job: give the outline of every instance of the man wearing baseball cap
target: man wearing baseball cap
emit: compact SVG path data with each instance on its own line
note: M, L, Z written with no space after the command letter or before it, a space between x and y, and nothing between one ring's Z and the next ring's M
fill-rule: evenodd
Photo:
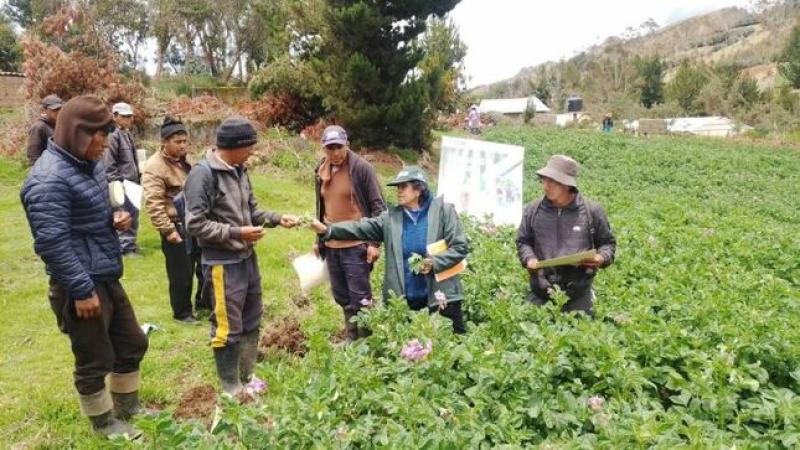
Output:
M52 137L59 112L64 102L57 95L48 95L42 99L42 113L30 129L27 148L27 155L30 166L33 166L46 149L48 140Z
M106 169L107 182L127 180L139 184L140 180L139 161L133 137L130 131L133 124L134 112L130 104L120 102L113 105L112 110L113 118L117 128L108 138L108 148L103 157ZM126 196L124 208L132 216L132 225L129 231L122 231L118 233L123 255L140 253L136 242L138 227L139 211Z
M534 201L526 207L518 232L516 241L520 262L530 273L530 293L527 300L541 306L549 300L554 288L559 287L570 299L563 308L565 312L580 311L593 316L593 298L592 282L598 269L607 267L614 262L616 241L610 227L607 215L601 205L582 196L578 189L577 178L580 166L574 159L563 155L553 155L545 167L537 171L544 193L543 197ZM584 260L577 266L561 266L541 269L537 267L539 261L594 249L596 256Z
M277 226L291 228L297 225L297 217L262 210L258 207L246 169L244 165L254 151L258 135L251 123L243 117L235 116L225 119L216 130L216 148L208 151L205 158L192 168L186 180L184 191L186 202L186 227L189 233L196 238L201 250L201 261L211 304L211 342L218 375L223 391L232 396L257 389L264 384L253 375L258 349L260 323L263 309L261 279L254 245L265 236L265 227L273 228Z
M372 166L350 149L347 133L341 126L334 125L326 127L321 137L324 155L315 170L316 217L321 223L329 224L378 217L386 208L377 176ZM347 341L352 341L369 333L367 329L360 329L352 319L363 307L362 300L371 301L373 296L370 281L370 274L374 263L380 255L379 243L356 240L331 240L324 242L318 240L314 247L314 252L326 260L330 278L333 297L343 311Z

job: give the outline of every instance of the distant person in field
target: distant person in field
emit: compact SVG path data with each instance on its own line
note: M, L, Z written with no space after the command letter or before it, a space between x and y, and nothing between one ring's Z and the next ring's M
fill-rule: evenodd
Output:
M322 144L325 155L315 170L316 219L327 224L377 217L386 209L377 175L369 163L350 150L347 133L342 127L334 125L326 128L322 136ZM334 299L343 311L346 334L348 342L369 334L368 330L359 328L352 320L363 306L362 300L372 300L373 296L370 281L370 274L374 264L380 256L380 241L338 240L318 241L314 246L315 253L326 260Z
M132 306L120 281L123 271L121 251L115 230L127 230L131 224L130 214L121 210L112 211L104 167L99 161L106 147L107 138L114 128L111 114L105 104L94 96L79 96L68 101L63 107L48 147L34 166L23 185L21 197L34 239L34 249L44 262L50 278L51 292L51 306L61 330L68 334L75 359L74 383L78 392L81 410L91 421L93 428L104 435L136 433L125 421L142 410L138 395L140 380L139 365L148 347L148 340L138 323Z
M602 122L602 128L603 132L608 133L614 132L613 131L614 124L613 119L611 113L607 113L604 117L603 121Z
M207 151L205 159L197 163L189 173L184 190L186 202L186 227L202 249L202 268L212 307L211 322L211 342L218 375L224 392L235 397L244 392L258 392L264 383L253 375L258 352L259 332L263 310L261 278L254 246L265 234L264 228L281 226L289 229L297 225L297 217L265 211L259 208L244 164L253 153L257 142L257 134L250 122L241 117L233 116L224 120L216 130L216 148Z
M167 116L160 127L161 148L147 160L142 177L144 192L144 204L154 228L159 232L161 239L161 246L165 259L166 271L169 282L169 297L174 319L185 324L199 324L194 314L192 304L193 277L197 277L197 285L195 297L195 310L210 310L210 304L202 292L203 280L200 258L200 248L190 242L192 238L186 232L183 217L176 208L175 199L182 191L191 166L187 156L188 140L188 131L182 122Z
M27 155L30 166L33 166L43 153L48 145L48 141L52 136L63 101L57 95L48 95L42 101L42 112L29 131L27 147Z
M469 254L467 239L453 205L444 202L443 197L434 198L429 189L426 174L417 166L410 166L403 169L388 185L396 187L398 205L373 218L327 224L315 220L310 226L324 242L335 240L355 240L378 241L386 244L386 257L383 281L383 298L388 301L393 295L404 297L412 310L427 310L431 313L438 312L452 321L454 333L462 334L466 332L461 305L464 295L458 268ZM423 258L419 272L408 261L415 253ZM438 244L439 250L429 254L428 249L429 244Z
M468 126L470 133L475 134L480 134L480 114L476 105L472 105L469 109L468 114Z
M579 166L575 160L563 155L553 155L546 166L537 172L545 196L534 201L526 207L518 232L516 243L520 262L529 271L531 292L527 300L540 306L549 301L554 288L558 287L570 298L564 307L563 311L581 311L593 316L593 298L592 283L598 269L607 267L614 262L616 241L610 227L607 215L601 205L582 196L578 189L577 179ZM595 249L595 256L583 261L577 266L563 266L541 269L537 267L539 261L577 253Z
M128 103L117 103L112 106L113 117L117 128L108 138L108 149L104 154L107 182L126 180L138 184L140 183L140 173L138 156L131 129L133 124L134 114L133 108ZM140 253L136 242L138 230L139 211L126 196L124 208L132 217L132 225L129 230L118 233L123 255Z

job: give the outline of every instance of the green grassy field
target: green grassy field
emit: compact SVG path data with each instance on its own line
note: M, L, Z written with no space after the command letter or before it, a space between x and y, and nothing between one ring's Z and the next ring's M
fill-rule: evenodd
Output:
M800 151L730 143L724 140L657 137L647 139L583 132L504 126L486 132L485 139L525 146L525 202L540 195L533 173L554 153L570 154L583 163L582 190L605 205L619 242L618 263L598 277L598 321L580 321L522 304L526 275L515 260L512 231L470 227L471 269L465 278L470 333L462 339L453 338L443 320L406 312L401 306L377 308L366 317L376 334L339 352L329 341L341 329L339 311L324 291L312 293L309 306L297 306L296 283L287 255L311 247L310 232L273 230L258 246L265 290L265 329L278 328L287 316L297 318L308 339L306 357L271 352L257 370L271 385L262 403L230 409L222 429L211 435L200 422L173 422L167 417L144 423L151 448L478 448L525 448L537 445L554 448L791 448L800 443L800 277L797 199L800 195ZM5 268L0 276L0 336L7 345L0 357L0 448L100 448L104 442L92 436L78 409L71 381L72 358L66 337L59 334L45 297L46 281L40 261L32 252L30 235L17 196L25 169L12 162L0 160L0 252ZM164 329L151 335L151 348L143 363L143 398L174 412L189 389L215 382L205 326L189 328L172 323L157 235L144 223L141 238L145 257L125 260L125 284L141 322L156 323ZM264 208L302 213L313 209L311 185L296 173L271 170L252 176L258 198ZM433 339L435 349L428 361L412 366L396 356L400 346L411 338ZM606 403L600 412L585 407L588 396L600 396ZM393 170L381 167L384 178Z

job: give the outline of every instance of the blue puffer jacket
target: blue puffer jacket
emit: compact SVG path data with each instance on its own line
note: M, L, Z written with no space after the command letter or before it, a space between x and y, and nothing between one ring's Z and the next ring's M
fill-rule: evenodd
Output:
M103 165L96 162L79 160L55 144L51 138L45 152L32 168L21 190L21 198L34 239L34 250L45 263L49 274L63 286L71 300L90 298L94 289L94 281L119 279L122 274L121 251L116 232L112 224L112 212L108 192L108 187Z

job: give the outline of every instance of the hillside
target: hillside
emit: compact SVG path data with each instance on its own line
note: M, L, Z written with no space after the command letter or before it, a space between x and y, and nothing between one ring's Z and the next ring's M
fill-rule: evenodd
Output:
M592 47L570 59L565 63L578 63L582 66L605 63L608 58L616 60L638 56L660 55L666 62L668 67L666 77L668 81L677 64L684 60L737 67L756 80L760 89L767 89L774 86L777 71L773 62L775 56L782 48L791 28L800 16L800 2L789 0L768 7L762 10L747 10L739 8L725 8L660 28L651 22L625 32L623 37L610 37L601 44ZM471 93L477 97L513 97L529 94L539 75L565 62L546 62L537 66L524 68L515 76L509 79L475 88ZM577 86L577 90L592 89L592 86Z

